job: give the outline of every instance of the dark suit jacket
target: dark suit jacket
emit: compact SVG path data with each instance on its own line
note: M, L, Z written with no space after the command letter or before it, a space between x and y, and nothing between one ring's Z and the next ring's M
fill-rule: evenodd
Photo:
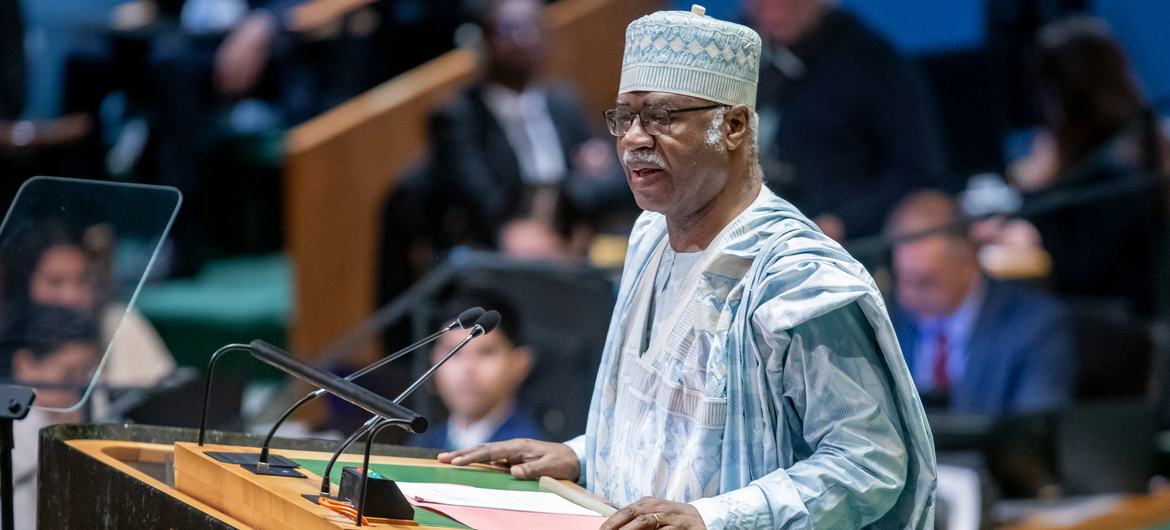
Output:
M485 102L481 85L476 85L458 95L456 99L436 112L431 119L432 166L430 170L432 190L442 202L465 209L470 222L471 238L488 246L494 243L496 232L523 207L524 185L518 159L503 130ZM579 112L582 104L571 90L551 84L547 89L547 106L564 152L566 166L570 171L563 188L572 205L580 212L600 206L594 198L575 192L572 158L577 149L591 137ZM604 184L617 194L630 195L623 179L619 180L615 190L611 179Z
M528 412L521 408L516 408L486 442L501 441L516 438L531 438L539 440L547 439L536 422ZM449 445L448 434L448 422L444 421L421 434L410 437L407 442L409 446L417 447L436 448L446 450L456 449Z
M760 145L761 162L768 186L811 218L828 212L842 218L849 238L877 234L889 209L905 194L923 186L943 187L944 162L940 136L931 99L915 68L887 41L845 10L833 9L816 29L790 49L805 65L804 75L791 78L767 59L761 66L757 103L761 113L779 113L773 141Z
M1069 313L1055 298L1021 285L993 280L987 280L984 300L977 317L967 349L967 364L963 378L951 391L949 410L955 412L997 415L1054 408L1067 404L1072 396L1076 375L1076 357ZM917 330L913 318L895 304L891 304L891 316L908 365L914 367Z

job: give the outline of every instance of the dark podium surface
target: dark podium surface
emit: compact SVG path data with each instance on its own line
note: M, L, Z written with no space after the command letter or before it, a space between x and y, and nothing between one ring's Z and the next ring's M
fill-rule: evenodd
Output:
M174 481L167 462L156 458L138 458L128 453L113 456L138 472L171 487L165 489L116 468L66 443L72 440L112 440L170 445L177 441L195 442L198 433L194 429L136 425L101 424L97 425L56 425L41 430L39 440L38 497L38 526L42 528L170 528L183 529L206 528L227 529L236 527L218 516L214 510L205 510L178 497L173 490ZM258 435L208 431L208 443L255 447L262 445L263 437ZM337 441L275 439L273 447L286 449L329 452L337 448ZM377 455L434 458L438 451L433 450L375 444L372 452Z

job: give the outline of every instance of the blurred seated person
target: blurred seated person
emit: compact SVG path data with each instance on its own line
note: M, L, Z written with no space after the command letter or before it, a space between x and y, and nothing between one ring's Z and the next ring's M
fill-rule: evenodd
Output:
M469 307L478 306L499 311L501 317L500 324L491 332L472 341L434 373L434 387L448 414L446 421L433 426L423 434L409 438L409 445L450 450L464 448L486 442L518 438L545 439L533 417L516 399L518 390L530 372L533 364L533 352L523 344L521 323L517 311L502 299L489 293L475 291L455 294L445 305L444 315L455 315ZM466 332L445 333L432 347L431 362L437 362L466 336Z
M307 0L183 0L179 28L154 36L147 61L150 127L158 183L177 187L184 193L184 204L172 231L174 257L170 272L177 276L195 275L212 253L207 227L218 199L211 194L209 160L226 127L238 135L255 134L302 122L318 113L317 81L302 52L301 35L290 26L295 7Z
M541 79L546 47L542 3L536 0L489 0L482 2L474 17L482 33L482 78L431 117L432 166L429 174L431 189L441 194L437 207L443 211L444 229L451 245L496 248L499 231L509 220L520 217L538 220L569 234L556 218L559 202L568 201L579 218L605 217L614 205L625 206L633 222L633 202L608 142L592 137L579 112L583 105L574 92L563 85L552 84Z
M533 261L566 262L571 260L573 255L570 251L570 242L563 237L559 232L545 223L532 218L514 219L503 226L498 237L499 252L516 260Z
M969 238L956 200L940 191L920 191L909 196L896 207L886 225L886 235L893 240L892 257L895 291L889 312L915 383L927 408L993 416L1061 407L1071 400L1075 378L1075 356L1070 319L1067 310L1052 297L1019 284L988 279L979 268L976 245Z
M1142 96L1122 49L1103 21L1083 15L1056 20L1042 29L1038 38L1040 52L1037 64L1038 96L1043 125L1029 156L1014 164L1008 171L1015 184L1031 194L1030 200L1045 199L1051 194L1083 192L1111 184L1123 186L1140 178L1156 178L1170 173L1170 145L1160 129L1156 115ZM1101 193L1101 197L1082 204L1073 204L1031 218L1053 260L1052 287L1059 295L1089 301L1096 305L1107 299L1124 311L1148 316L1156 311L1157 282L1166 280L1160 274L1166 234L1167 185L1162 180Z
M758 94L760 160L768 187L812 218L825 233L837 241L877 234L891 206L915 188L944 186L940 183L945 171L941 135L927 88L913 66L890 42L831 0L744 0L745 11L764 40Z
M20 117L25 105L26 67L23 40L24 36L20 0L0 0L0 120L14 120Z
M23 243L18 243L8 257L3 280L6 307L20 307L31 303L61 307L92 316L98 323L103 347L115 339L101 377L103 383L118 387L149 387L170 374L175 368L173 357L151 324L138 311L127 311L126 307L110 299L109 279L95 262L94 253L72 230L55 223L49 223L40 230L27 234ZM87 235L92 239L104 239L100 226L90 227Z
M69 308L51 305L31 304L17 307L5 319L1 358L10 369L10 380L37 387L36 406L44 408L69 408L80 400L101 357L98 324L86 314ZM58 422L80 420L79 412L52 411L47 417ZM39 384L52 385L75 385L79 388L40 388Z
M35 387L37 393L35 407L68 409L80 401L101 358L96 322L84 314L65 308L32 304L7 313L0 338L0 359L9 370L4 378ZM15 517L15 528L36 528L36 476L39 430L57 423L75 423L81 420L81 412L34 408L25 419L14 423L13 473ZM77 385L73 388L50 388L38 385Z
M414 169L388 197L381 222L379 301L387 303L425 273L441 253L458 246L504 250L505 225L517 218L542 223L564 240L569 257L583 257L595 229L629 229L638 213L609 141L593 137L580 113L582 103L571 88L541 79L545 55L545 27L541 2L534 0L487 0L474 3L473 18L480 29L480 79L430 116L430 158L425 166Z

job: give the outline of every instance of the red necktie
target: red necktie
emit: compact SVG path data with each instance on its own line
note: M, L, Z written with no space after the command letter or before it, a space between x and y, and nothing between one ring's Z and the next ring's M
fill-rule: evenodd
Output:
M947 367L948 363L948 347L946 333L940 330L936 339L934 360L932 368L933 386L936 391L944 391L948 390L950 384Z

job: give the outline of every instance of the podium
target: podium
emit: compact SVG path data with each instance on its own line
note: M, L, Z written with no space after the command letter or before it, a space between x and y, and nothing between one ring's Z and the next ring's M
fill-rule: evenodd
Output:
M38 508L38 524L43 527L77 528L114 527L179 528L250 528L345 529L358 528L353 521L304 499L303 494L317 495L321 469L338 442L315 440L278 440L272 452L297 461L306 479L252 474L238 465L223 463L205 455L203 451L255 451L262 441L260 436L232 433L209 432L209 443L201 448L193 442L198 434L192 429L130 425L60 425L41 430ZM538 490L537 482L514 480L508 473L484 467L463 468L441 464L434 460L437 451L375 444L370 467L392 478L416 482L455 482L499 489ZM452 520L421 508L415 508L417 525L377 524L369 528L467 528ZM360 465L360 455L344 454L333 471L338 476L343 465Z

